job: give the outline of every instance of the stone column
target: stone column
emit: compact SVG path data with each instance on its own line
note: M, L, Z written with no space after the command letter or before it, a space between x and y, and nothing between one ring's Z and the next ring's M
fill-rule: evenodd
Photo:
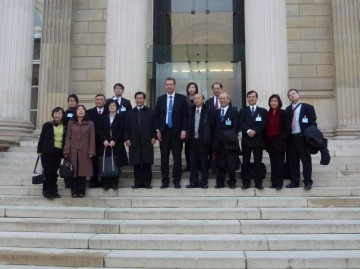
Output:
M335 61L336 71L336 96L338 116L338 126L336 131L339 136L343 135L356 136L360 135L360 57L359 53L360 49L360 0L353 1L345 0L332 0L333 15L334 35Z
M124 97L128 98L134 103L133 98L135 91L146 91L147 65L147 44L148 10L149 4L148 0L108 0L107 13L106 51L105 95L109 97L113 96L113 85L120 81L125 87Z
M284 104L288 103L286 94L288 90L288 60L287 43L286 20L286 5L285 0L245 0L245 37L246 67L246 79L247 91L254 90L259 93L259 99L258 104L268 109L268 98L274 93L279 94Z
M0 129L0 145L5 147L14 142L18 142L20 136L32 133L33 126L30 122L30 111L31 89L33 47L34 41L33 32L34 24L35 4L35 0L0 0L0 7L1 20L0 25L0 72L1 98Z
M70 47L72 11L72 0L45 0L44 5L43 22L41 44L41 53L40 76L39 84L38 107L37 125L39 129L43 123L51 119L51 112L54 107L61 106L66 110L66 103L70 81Z

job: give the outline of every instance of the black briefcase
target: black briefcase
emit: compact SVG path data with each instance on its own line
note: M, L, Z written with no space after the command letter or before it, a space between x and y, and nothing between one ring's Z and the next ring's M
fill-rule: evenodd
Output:
M43 184L45 179L44 178L43 171L41 170L40 172L36 172L36 170L40 157L41 156L38 156L34 169L32 179L32 184Z

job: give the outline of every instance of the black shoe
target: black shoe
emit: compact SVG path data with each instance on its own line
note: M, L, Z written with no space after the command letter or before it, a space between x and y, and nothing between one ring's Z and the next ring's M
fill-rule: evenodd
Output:
M72 194L72 196L71 194L72 198L77 198L79 196L76 194Z
M235 189L236 188L235 185L230 185L229 188L231 189Z
M160 188L163 189L165 189L169 187L169 185L167 184L162 184Z
M152 189L152 186L150 185L148 186L144 186L145 189Z
M175 183L174 186L175 189L181 189L181 185L179 183Z
M201 188L206 189L208 189L208 185L202 185Z
M281 190L282 188L283 187L280 186L276 187L276 190Z
M312 185L305 185L304 188L306 190L311 190L312 189Z
M265 189L264 188L262 185L261 186L257 186L254 188L261 190Z
M78 196L76 197L80 198L84 198L85 194L81 193L80 193L76 195Z
M248 186L242 186L242 189L245 190L251 188Z
M270 188L278 188L276 186L272 185L271 184Z
M54 199L54 196L51 194L45 194L44 197L50 200Z
M286 188L299 188L299 184L291 183L287 185L286 184Z
M54 196L52 197L57 198L61 198L61 196L57 193L52 195Z
M186 185L186 188L198 188L198 186L193 184L189 184L191 185Z
M137 189L141 187L135 185L131 187L133 189Z
M224 188L224 185L216 185L215 188L217 189Z

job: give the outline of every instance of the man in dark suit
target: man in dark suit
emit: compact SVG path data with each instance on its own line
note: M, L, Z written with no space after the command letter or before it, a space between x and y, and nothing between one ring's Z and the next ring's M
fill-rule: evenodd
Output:
M243 184L242 189L248 189L250 186L250 175L249 170L251 155L253 152L254 162L254 174L255 188L259 189L263 189L261 173L260 174L262 160L264 143L263 138L263 134L265 127L265 123L267 112L265 108L260 107L256 105L258 98L258 93L255 91L249 91L246 95L249 106L242 108L239 112L239 122L240 128L242 132L242 151L243 155L242 174L242 178Z
M235 171L240 168L240 161L239 156L240 152L238 136L238 115L237 110L230 105L230 97L226 92L219 95L220 108L214 113L215 117L215 129L213 151L214 149L214 156L216 160L217 175L215 188L225 188L225 176L227 171L229 175L229 179L227 182L230 189L235 189L236 184Z
M190 184L185 187L190 188L195 188L200 187L205 189L208 188L208 175L209 171L208 158L208 154L209 150L212 146L213 115L211 108L204 104L204 99L203 95L198 93L194 95L193 102L194 100L194 106L190 109L188 133L187 138L187 143L189 148L190 166ZM201 175L201 179L199 182L199 170Z
M219 98L218 100L219 95L223 92L223 87L221 83L217 82L216 82L212 85L213 97L209 98L205 103L207 105L211 108L215 108L216 110L220 108Z
M92 109L87 110L88 115L90 120L94 122L95 129L97 129L98 128L101 117L105 112L106 114L105 107L106 97L102 94L97 94L95 97L95 107L91 108ZM99 170L99 156L102 156L103 153L99 150L99 144L102 144L102 140L101 142L99 136L96 131L95 135L96 149L96 155L93 159L93 175L90 179L89 184L89 188L97 188L102 187L102 185L98 178Z
M114 96L111 98L109 99L118 100L119 106L120 107L118 111L118 113L123 113L128 111L132 109L132 106L130 100L126 99L127 98L122 97L124 90L124 85L120 83L116 83L113 88L114 90Z
M175 93L176 81L174 78L166 78L166 87L167 93L158 97L156 104L155 112L157 137L160 143L161 159L161 163L162 183L161 188L168 188L169 184L169 161L170 151L172 152L174 165L173 166L173 182L175 188L181 188L180 182L182 174L181 163L181 155L183 140L186 138L188 118L188 106L185 95Z
M307 148L303 134L305 128L312 125L317 126L315 109L312 105L300 102L300 96L298 90L294 89L290 89L288 92L288 97L292 104L286 108L286 112L291 116L288 117L291 122L291 135L289 139L290 157L290 173L291 183L285 187L290 188L295 188L299 187L300 175L300 159L303 165L304 189L307 190L311 190L313 182L311 176L312 178L312 167L311 156L309 152L308 153Z
M135 97L136 107L126 113L125 130L125 134L124 139L126 144L129 148L129 160L134 169L135 184L131 187L134 189L143 188L151 189L152 173L151 165L154 163L154 151L153 147L156 142L156 137L155 116L153 110L145 106L146 94L142 92L136 92Z

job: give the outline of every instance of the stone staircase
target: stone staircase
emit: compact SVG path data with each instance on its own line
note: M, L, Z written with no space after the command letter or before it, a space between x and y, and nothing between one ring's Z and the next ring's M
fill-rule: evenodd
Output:
M12 147L0 154L0 269L105 268L246 268L251 269L288 268L360 268L360 140L329 140L332 158L331 165L319 166L319 155L313 158L313 171L314 187L310 192L301 188L276 190L268 188L261 190L253 189L215 189L214 174L209 181L209 189L189 189L183 188L188 182L188 172L183 176L182 189L160 189L159 158L155 159L153 189L131 189L133 175L131 166L124 168L121 177L121 187L118 191L97 189L88 189L85 199L70 198L70 190L63 188L63 179L58 179L62 198L49 201L41 196L41 186L31 185L32 170L36 159L36 141L22 141L19 147ZM269 186L269 175L263 185ZM268 168L268 159L264 157Z

